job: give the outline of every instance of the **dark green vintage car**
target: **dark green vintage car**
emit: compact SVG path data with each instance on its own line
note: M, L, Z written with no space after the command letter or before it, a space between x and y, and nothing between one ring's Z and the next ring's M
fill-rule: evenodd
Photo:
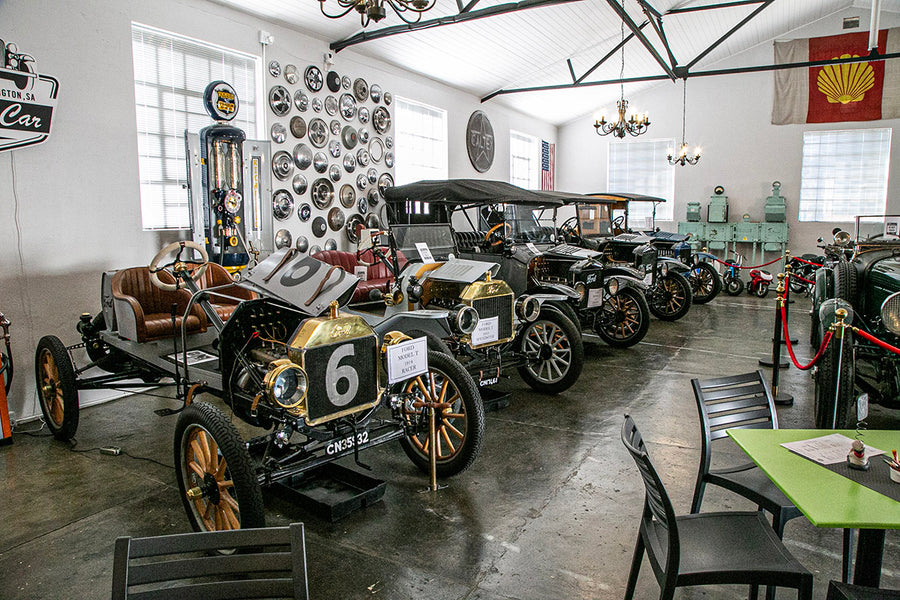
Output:
M878 339L895 346L900 345L900 240L891 224L900 221L900 216L861 216L856 218L856 235L851 258L842 257L830 268L821 268L817 274L812 317L817 339L822 339L829 327L836 319L835 313L842 307L849 312L847 322ZM900 356L875 344L859 333L846 329L842 340L835 334L815 371L815 419L817 428L853 428L857 421L857 400L861 394L867 394L870 402L893 408L900 407Z

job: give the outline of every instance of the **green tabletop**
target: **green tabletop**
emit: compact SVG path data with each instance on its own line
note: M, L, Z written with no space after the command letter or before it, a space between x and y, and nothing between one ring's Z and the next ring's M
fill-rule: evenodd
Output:
M900 503L836 473L781 446L781 443L803 440L841 432L852 439L857 434L854 430L734 429L726 432L733 439L803 513L814 526L829 527L871 529L900 529ZM900 431L881 431L869 430L864 433L864 443L889 454L892 449L900 449ZM883 460L879 455L871 460Z

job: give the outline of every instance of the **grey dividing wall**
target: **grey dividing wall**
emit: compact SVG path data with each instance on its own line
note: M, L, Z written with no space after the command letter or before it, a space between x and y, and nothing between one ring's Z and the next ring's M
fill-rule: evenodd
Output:
M798 222L803 132L810 130L835 130L865 128L893 128L887 208L888 213L900 213L900 178L894 176L900 168L900 120L774 126L770 123L775 84L772 72L747 74L689 78L687 90L686 140L691 146L702 145L703 155L697 166L675 166L675 188L674 223L657 222L664 229L675 230L678 221L686 219L686 202L700 201L706 218L706 206L715 185L724 185L729 201L729 222L739 221L744 213L750 214L752 221L764 221L764 201L771 193L771 183L776 180L782 183L781 194L786 197L789 228L789 248L795 253L814 252L818 236L829 236L834 226L850 227L850 223L824 223ZM585 115L560 127L558 188L576 192L605 191L607 182L608 145L629 142L594 134L593 115ZM681 127L682 83L665 82L634 96L625 90L626 98L650 114L651 125L647 133L635 140L672 138L680 145ZM850 31L866 30L869 20L869 10L850 8L780 37L785 40L840 34L843 17L859 15L862 28ZM773 43L769 40L734 57L707 68L773 64ZM881 29L900 26L900 14L882 13Z
M35 57L37 71L55 76L61 85L50 139L41 145L0 153L0 310L11 319L16 374L9 405L20 419L41 413L34 394L33 351L41 336L53 333L69 344L80 341L73 327L80 313L99 311L100 272L147 263L162 245L174 239L186 239L189 232L145 232L141 228L130 23L134 21L261 56L258 31L264 28L276 37L267 52L303 68L308 64L322 65L328 42L204 0L97 0L47 3L30 0L0 1L0 37ZM477 97L345 50L337 55L334 69L364 77L399 95L444 108L449 112L449 176L509 179L508 134L511 128L556 142L556 127L495 104L481 105ZM492 122L496 138L495 165L481 176L470 166L465 149L465 125L473 110L485 110ZM271 112L267 110L267 119L259 133L267 136Z

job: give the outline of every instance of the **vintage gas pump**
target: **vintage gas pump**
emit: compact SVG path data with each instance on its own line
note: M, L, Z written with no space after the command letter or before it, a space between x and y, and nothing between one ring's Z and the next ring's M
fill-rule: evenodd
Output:
M244 151L245 131L228 123L238 115L239 101L233 87L223 81L214 81L207 86L203 99L204 109L217 122L200 130L199 135L185 132L189 190L194 241L204 244L212 261L224 266L230 273L236 273L257 257L260 251L268 250L261 241L267 223L260 204L267 191L268 181L262 181L260 177L268 172L263 165L269 152L268 144L250 141L250 160L245 162Z

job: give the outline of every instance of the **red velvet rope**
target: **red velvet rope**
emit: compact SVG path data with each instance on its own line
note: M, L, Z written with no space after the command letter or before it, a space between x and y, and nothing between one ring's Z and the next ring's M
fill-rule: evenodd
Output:
M813 262L797 257L792 257L796 260L803 263L818 267L822 267L824 265L817 263Z
M796 358L791 342L791 338L788 329L788 324L785 305L782 303L780 307L785 342L793 364L800 370L808 370L814 366L822 356L830 341L833 335L831 330L827 331L823 339L820 347L817 353L811 361L805 365L801 365ZM900 354L900 349L896 349Z
M792 272L791 271L790 276L800 280L808 284L815 284L815 282L805 278Z
M900 349L894 346L876 338L867 332L856 328L854 328L854 331L864 338L873 343L883 348L896 354L900 354Z
M742 266L735 264L726 262L714 257L715 261L728 267L734 267L740 269L753 269L762 267L770 265L781 260L784 257L780 256L771 261L759 265L753 266Z

